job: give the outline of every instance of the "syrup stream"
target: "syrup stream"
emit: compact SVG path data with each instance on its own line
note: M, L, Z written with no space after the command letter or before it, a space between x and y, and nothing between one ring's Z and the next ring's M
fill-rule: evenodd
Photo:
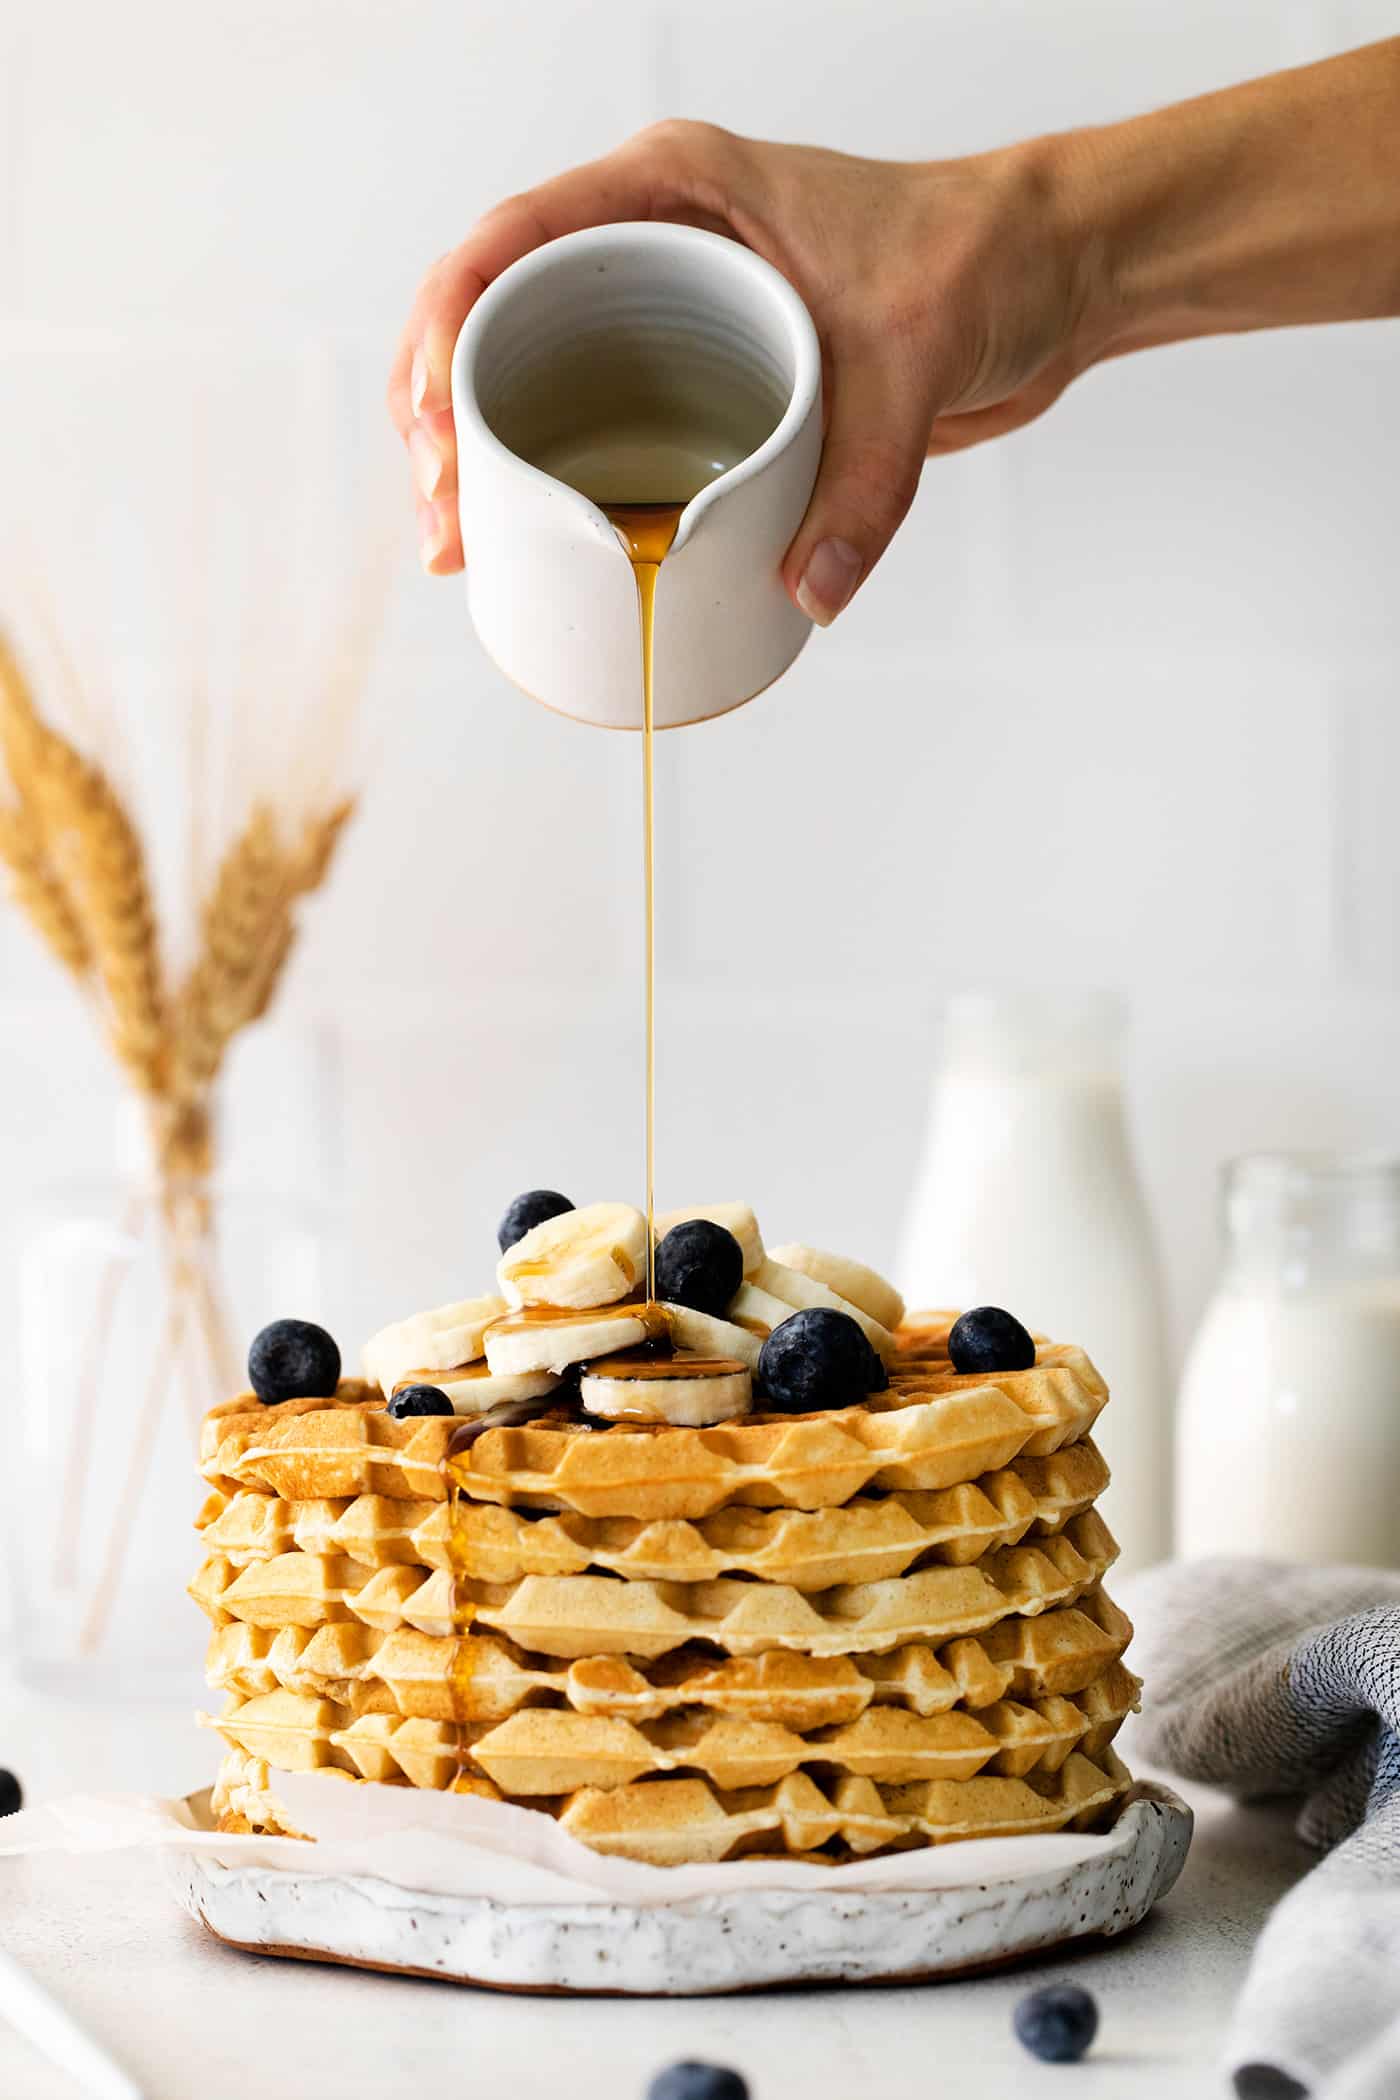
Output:
M645 1174L647 1230L647 1282L645 1308L639 1308L649 1328L655 1323L648 1316L655 1302L655 1081L656 1055L655 954L655 848L653 639L655 594L659 568L673 542L685 503L643 503L602 505L622 539L632 563L638 593L643 680L643 792L645 1040ZM463 1588L473 1574L469 1525L471 1502L449 1473L449 1560L453 1581L455 1650L451 1669L453 1713L460 1724L468 1719L478 1646L470 1633L475 1611ZM449 1454L465 1453L487 1428L520 1426L540 1415L539 1403L505 1404L483 1417L460 1422L451 1439ZM660 1362L653 1368L634 1367L629 1375L660 1379L680 1372ZM474 1783L465 1754L459 1756L455 1785L470 1791ZM535 1308L536 1319L560 1317L549 1308ZM696 1366L685 1365L685 1375L696 1375Z
M639 598L643 680L643 740L644 967L645 989L645 1175L647 1231L647 1303L655 1300L655 1068L656 1064L655 959L654 642L655 591L660 566L674 541L684 503L605 504L604 512L620 534L632 563Z

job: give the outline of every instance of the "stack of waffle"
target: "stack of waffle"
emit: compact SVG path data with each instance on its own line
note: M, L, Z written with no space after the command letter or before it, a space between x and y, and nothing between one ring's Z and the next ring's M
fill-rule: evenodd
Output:
M489 1795L546 1813L591 1848L661 1865L765 1853L836 1860L962 1838L1091 1827L1129 1784L1111 1744L1139 1689L1121 1659L1132 1629L1101 1586L1117 1549L1094 1507L1108 1473L1088 1433L1108 1394L1082 1351L1041 1342L1031 1369L966 1374L951 1367L948 1318L928 1314L898 1329L887 1391L813 1415L755 1413L705 1428L587 1421L560 1405L526 1424L482 1426L464 1448L452 1417L393 1418L378 1391L350 1380L332 1397L262 1406L250 1395L213 1410L204 1429L204 1560L191 1591L213 1622L207 1676L228 1702L212 1723L228 1745L213 1799L224 1829L296 1831L276 1792L279 1771Z

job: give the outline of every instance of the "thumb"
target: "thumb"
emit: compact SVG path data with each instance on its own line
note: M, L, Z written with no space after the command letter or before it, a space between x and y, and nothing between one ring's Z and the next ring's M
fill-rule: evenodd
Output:
M806 514L782 566L783 581L798 607L818 625L828 626L848 603L884 551L907 512L917 489L932 424L932 406L925 382L911 371L902 371L886 346L871 343L844 357L833 353L827 427L816 484Z

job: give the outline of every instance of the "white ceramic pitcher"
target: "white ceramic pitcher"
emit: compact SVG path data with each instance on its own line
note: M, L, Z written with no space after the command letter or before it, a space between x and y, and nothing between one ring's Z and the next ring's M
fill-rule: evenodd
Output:
M784 590L778 568L809 502L822 442L820 357L815 328L797 293L771 265L733 241L700 230L656 223L624 223L565 236L518 261L486 290L464 324L454 353L452 380L460 475L460 515L470 615L486 651L517 685L555 710L606 727L641 728L643 707L638 596L629 558L598 502L688 500L657 583L654 645L655 724L666 728L724 713L754 696L789 667L811 630Z

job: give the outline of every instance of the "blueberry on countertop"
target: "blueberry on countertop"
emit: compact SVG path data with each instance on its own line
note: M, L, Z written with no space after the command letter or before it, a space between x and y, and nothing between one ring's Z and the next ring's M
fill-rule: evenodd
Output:
M576 1206L558 1191L535 1189L520 1194L510 1203L497 1228L498 1245L502 1253L506 1252L535 1227L551 1218L573 1210Z
M337 1343L320 1325L298 1319L281 1319L268 1324L254 1339L248 1355L248 1377L253 1390L263 1404L268 1405L299 1397L327 1397L336 1393L342 1363Z
M951 1329L948 1345L950 1359L956 1372L989 1373L1028 1369L1034 1366L1036 1359L1035 1343L1027 1330L1013 1315L996 1306L983 1306L964 1312Z
M1099 2015L1096 2001L1086 1989L1070 1983L1038 1988L1020 1999L1013 2012L1013 2026L1017 2037L1029 2053L1048 2063L1078 2062L1090 2048L1097 2032Z
M773 1329L760 1351L756 1385L769 1408L802 1413L858 1403L873 1388L872 1348L862 1328L848 1315L834 1309L814 1308L797 1312Z
M702 1218L677 1223L661 1240L655 1257L655 1285L657 1298L664 1303L675 1303L706 1314L722 1316L743 1281L743 1254L737 1238L725 1228Z
M387 1403L387 1413L396 1420L428 1416L451 1416L454 1412L451 1401L440 1389L429 1384L417 1384L395 1391Z
M5 1768L0 1768L0 1818L17 1813L23 1805L23 1794L21 1785L14 1773Z
M749 2089L743 2075L728 2067L686 2059L668 2066L653 2077L647 2089L647 2100L749 2100Z

